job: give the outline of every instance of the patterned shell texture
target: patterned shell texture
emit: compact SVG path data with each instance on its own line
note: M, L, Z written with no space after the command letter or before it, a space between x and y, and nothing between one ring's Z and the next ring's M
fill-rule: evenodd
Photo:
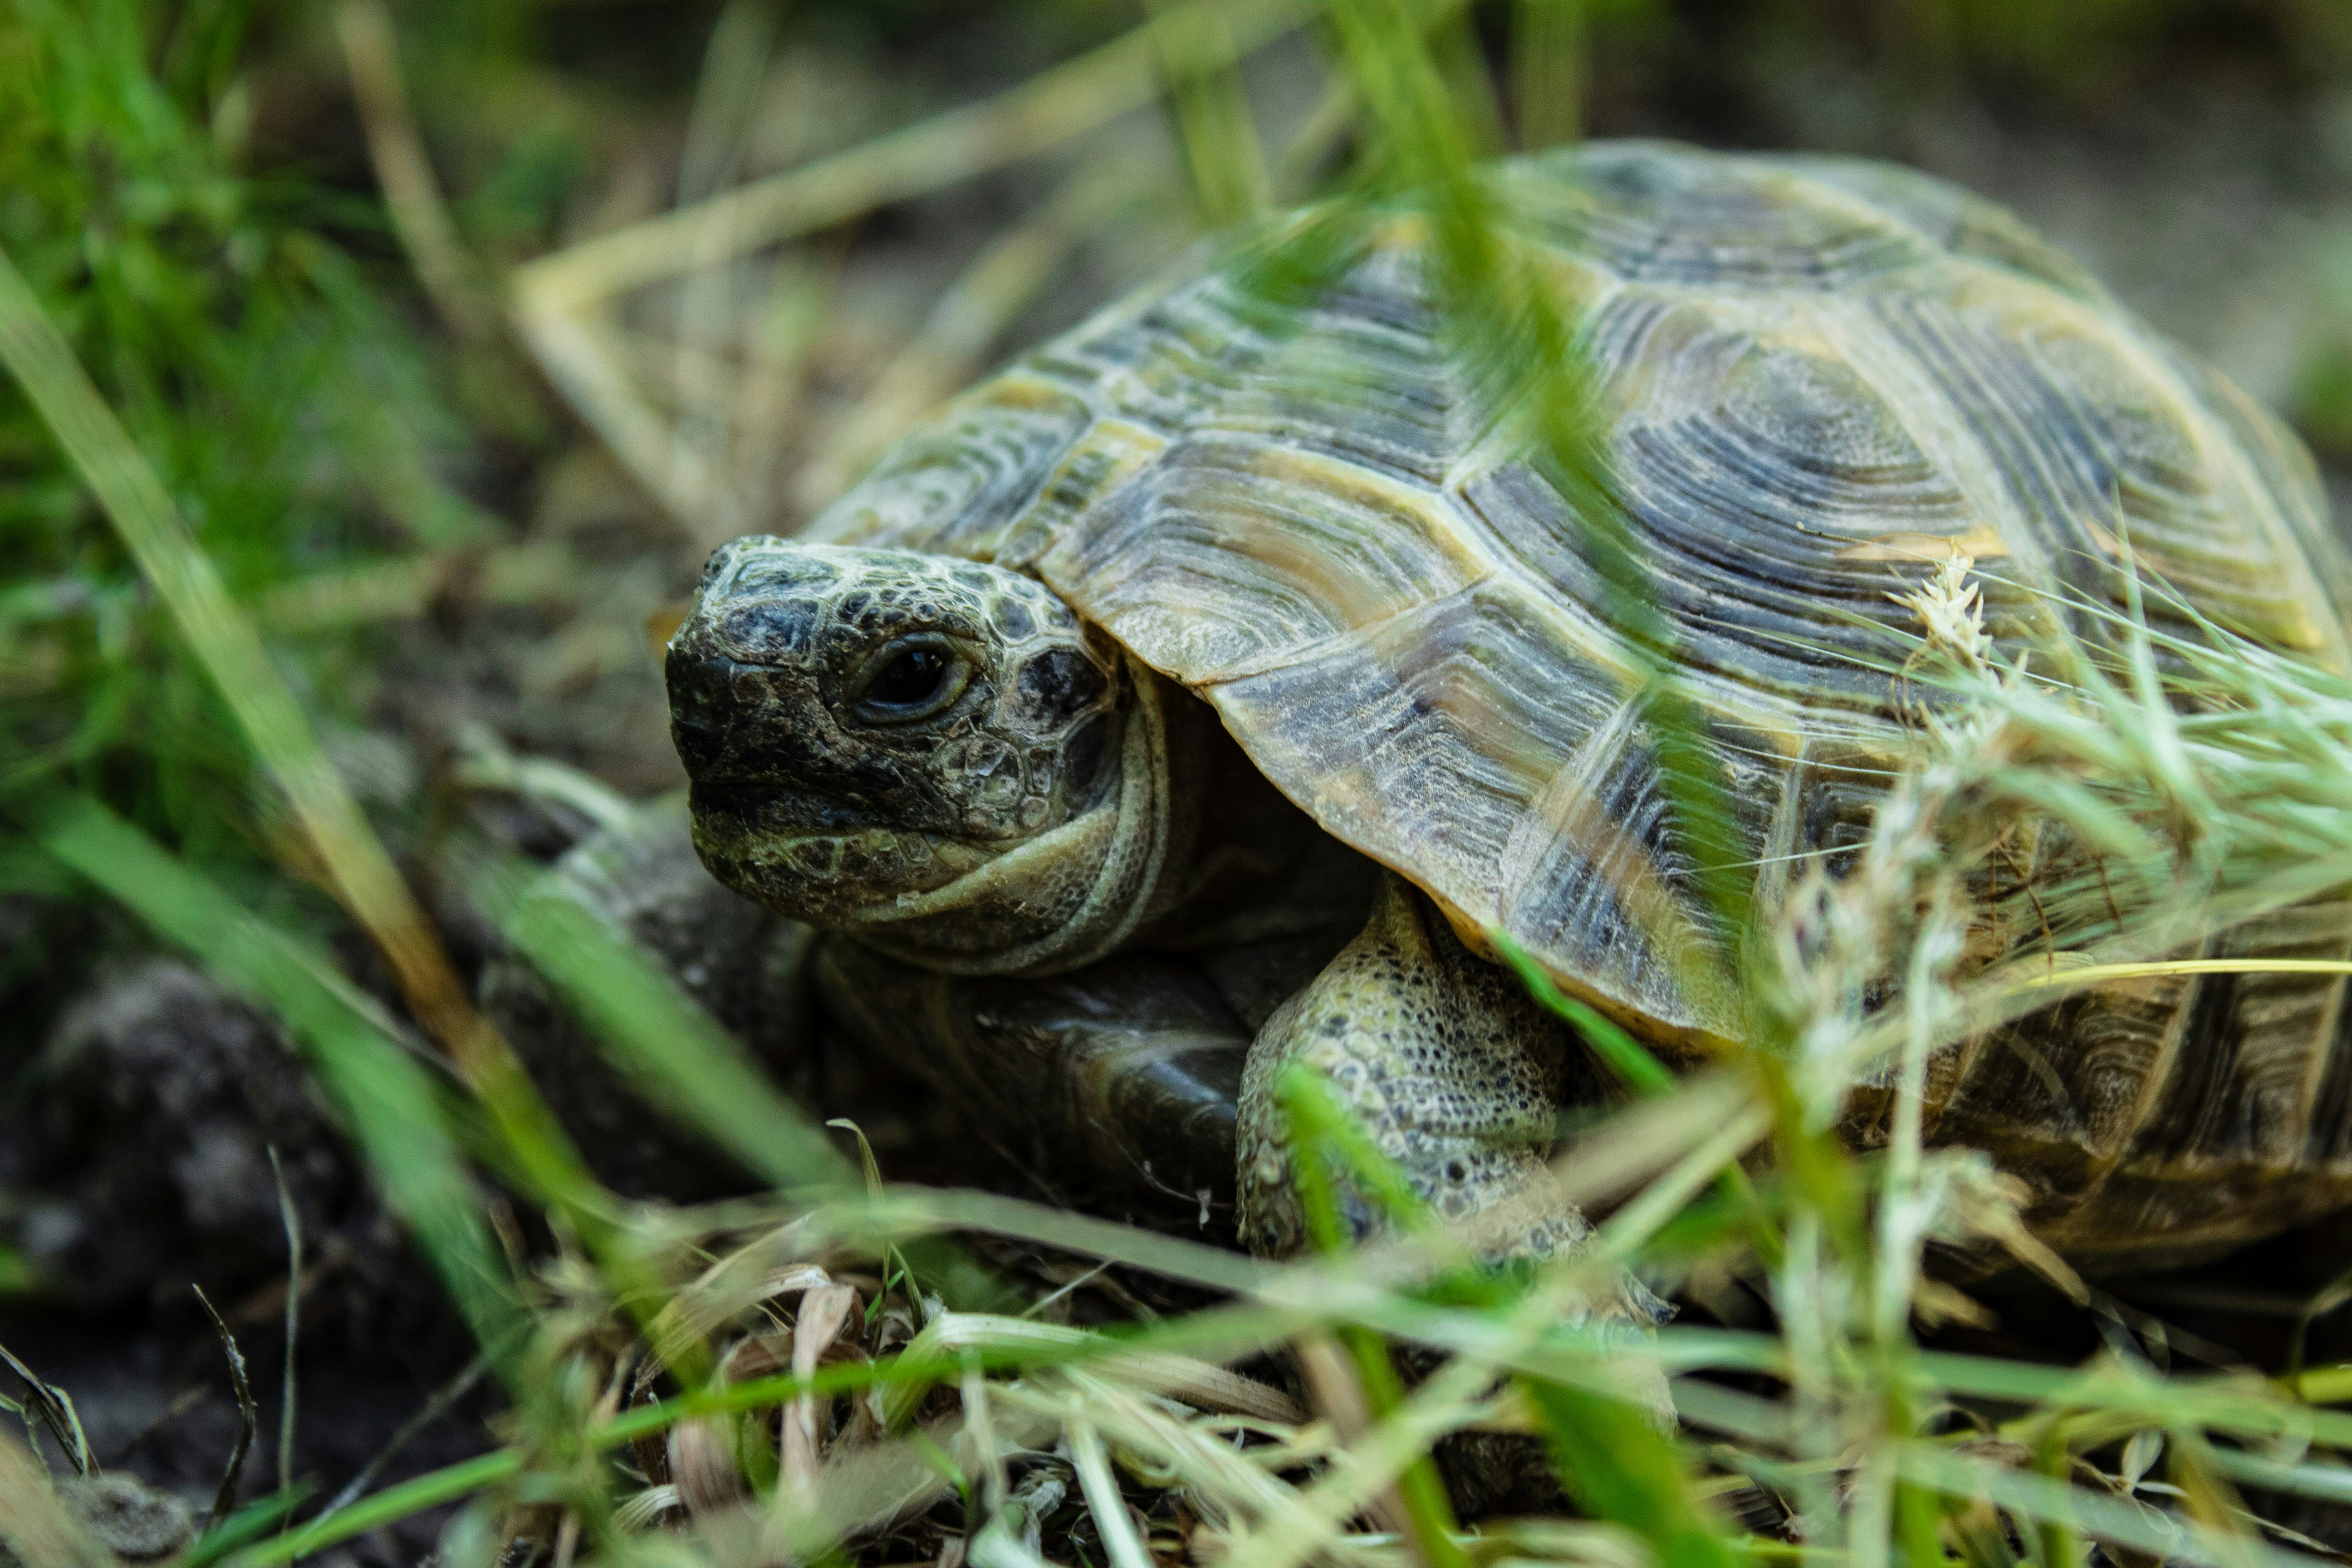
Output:
M1530 458L1526 430L1439 331L1420 227L1401 218L1310 307L1276 329L1231 271L1210 271L1111 310L954 403L813 525L811 537L950 552L1032 571L1150 665L1205 698L1263 771L1336 836L1412 879L1468 931L1499 927L1577 991L1664 1043L1731 1029L1722 1001L1689 993L1664 947L1708 925L1577 519ZM1909 613L1888 600L1956 546L1978 559L1995 636L2023 634L2061 585L2121 602L2119 518L2140 565L2231 622L2320 661L2347 668L2352 562L2330 529L2309 459L2291 435L2217 374L2146 327L2016 218L1944 183L1887 165L1834 159L1724 155L1654 143L1602 143L1503 166L1496 175L1514 237L1551 265L1601 386L1617 486L1742 815L1735 850L1769 901L1802 856L1857 839L1891 757L1889 665ZM2322 976L2208 976L2098 994L1965 1052L1937 1075L1936 1138L1981 1144L2034 1178L2043 1234L2085 1253L2163 1233L2186 1252L2352 1199L2352 1050L2339 1036L2342 983ZM2268 935L2264 950L2346 957L2343 921Z

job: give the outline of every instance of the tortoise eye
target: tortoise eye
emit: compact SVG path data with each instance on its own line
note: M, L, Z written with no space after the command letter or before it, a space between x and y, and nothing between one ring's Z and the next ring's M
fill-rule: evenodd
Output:
M880 722L904 722L929 716L951 706L969 682L969 664L945 642L928 638L895 642L879 651L867 664L867 673L854 705L860 717Z

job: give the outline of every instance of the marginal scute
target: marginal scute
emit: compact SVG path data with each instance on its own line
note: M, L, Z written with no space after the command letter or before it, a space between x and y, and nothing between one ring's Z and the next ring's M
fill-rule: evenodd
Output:
M2243 391L2173 345L2159 342L2148 345L2201 411L2214 421L2231 457L2245 465L2244 477L2254 500L2275 508L2279 527L2294 547L2284 554L2308 571L2297 580L2316 616L2315 640L2305 647L2333 664L2352 662L2340 606L2352 604L2352 553L2346 552L2311 454L2278 418L2253 403Z
M1252 313L1237 285L1215 273L1168 294L1139 313L1114 312L1097 331L1082 330L1035 352L1025 365L1032 372L1090 392L1097 415L1127 421L1163 436L1181 431L1240 386L1265 348L1261 335L1248 324Z

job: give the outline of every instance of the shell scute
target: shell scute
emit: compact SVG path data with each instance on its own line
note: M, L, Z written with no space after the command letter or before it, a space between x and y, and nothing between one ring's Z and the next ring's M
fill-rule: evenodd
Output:
M1301 450L1326 453L1378 472L1433 486L1441 481L1464 444L1465 390L1453 365L1429 336L1402 332L1325 310L1315 311L1310 331L1279 346L1233 398L1191 426L1195 436L1216 432L1263 437Z
M1694 158L1682 149L1631 142L1592 146L1525 165L1526 190L1513 189L1514 221L1552 245L1588 256L1628 283L1683 288L1839 290L1868 279L1934 260L1939 250L1927 237L1862 201L1761 163Z
M1039 564L1043 575L1149 662L1189 684L1215 683L1273 656L1334 638L1458 590L1489 569L1428 494L1385 485L1366 470L1269 441L1205 436L1176 444L1160 463L1067 526Z
M1249 301L1238 283L1213 276L1167 294L1140 311L1119 311L1090 331L1085 330L1039 350L1027 361L1037 372L1088 390L1101 415L1129 421L1167 438L1180 433L1241 388L1267 347L1264 336L1252 323Z
M1910 169L1864 159L1815 155L1781 155L1767 161L1813 184L1844 193L1917 231L1940 252L2000 267L2036 280L2084 302L2105 306L2109 296L2080 264L2033 232L2011 213L1948 182Z
M2340 645L2340 614L2312 573L2308 549L2210 411L2183 392L2128 329L1982 278L1967 289L1876 301L1875 316L1979 453L1979 470L1997 483L2013 548L2063 584L2119 607L2126 602L2126 541L2142 571L2163 576L2252 635L2310 651Z

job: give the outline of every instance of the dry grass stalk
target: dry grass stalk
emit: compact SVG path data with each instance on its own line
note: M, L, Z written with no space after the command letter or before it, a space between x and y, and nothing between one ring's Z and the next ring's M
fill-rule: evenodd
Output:
M1160 38L1150 24L989 100L943 114L838 154L578 245L519 268L512 283L527 332L535 320L575 312L612 296L836 224L882 205L934 190L1044 152L1150 102L1160 91ZM1223 20L1234 53L1245 54L1295 26L1307 8L1277 0L1192 0L1181 12L1206 11Z
M831 1349L862 1305L858 1293L847 1285L831 1284L812 1289L803 1299L792 1342L791 1370L796 1377L812 1377L824 1353ZM814 1486L819 1450L818 1410L815 1396L803 1394L785 1408L782 1423L782 1482L783 1489L804 1491Z
M463 338L481 342L498 331L499 313L457 233L409 104L402 77L393 19L383 0L344 0L335 16L370 156L395 233L426 293L446 321Z

